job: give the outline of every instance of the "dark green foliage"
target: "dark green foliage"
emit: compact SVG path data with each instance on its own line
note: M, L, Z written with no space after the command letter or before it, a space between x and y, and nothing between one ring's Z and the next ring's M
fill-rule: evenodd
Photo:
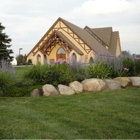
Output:
M74 80L74 76L69 65L65 63L61 64L56 64L51 66L49 65L38 65L34 66L29 69L28 70L24 75L24 79L25 78L31 79L35 81L35 83L54 84L52 85L57 86L59 84L65 84L65 85Z
M7 91L4 96L4 97L8 97L6 96L11 97L30 97L30 93L35 89L37 88L40 89L42 88L42 85L34 84L32 86L32 83L29 83L29 80L27 84L27 82L23 83L18 83L14 84L14 86L9 90L11 91Z
M11 39L10 40L9 36L2 32L5 28L6 27L2 26L1 22L0 25L0 62L2 60L6 60L10 62L10 60L11 62L13 57L9 55L13 53L14 52L10 49L8 49L12 46L10 45Z
M97 64L93 65L89 65L87 70L87 74L89 78L99 78L103 79L108 78L110 77L110 73L111 67L110 65L107 65L102 61L98 62Z
M33 66L28 68L27 72L26 70L25 73L23 75L25 79L30 79L34 80L35 83L45 83L47 79L46 74L50 67L49 65L35 65Z
M140 75L140 57L136 57L138 58L135 58L134 63L134 75Z
M122 62L123 60L123 65L124 69L128 69L127 74L127 76L134 76L134 66L135 68L134 64L134 60L133 60L130 58L123 58Z

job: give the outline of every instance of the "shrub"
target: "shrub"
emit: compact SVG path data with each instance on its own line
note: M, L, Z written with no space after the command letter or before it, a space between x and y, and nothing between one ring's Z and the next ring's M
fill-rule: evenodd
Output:
M0 96L8 96L10 95L10 91L15 83L16 70L8 63L10 62L2 61L4 60L0 61Z
M74 74L72 72L71 68L71 64L70 64L63 60L59 61L56 61L54 65L50 66L48 70L45 72L46 82L46 83L51 84L55 86L57 86L59 84L64 84L66 85L74 80Z
M111 63L107 64L111 66L111 68L110 72L111 78L120 77L127 76L128 74L129 68L123 66L123 60L122 62L123 59L119 57L117 58L115 58L111 61L109 62Z
M79 62L75 62L71 64L71 68L73 75L74 73L75 80L80 81L81 81L87 78L87 66L82 64Z
M30 67L24 74L24 79L30 79L34 80L35 83L45 83L47 76L46 78L46 73L48 70L50 66L48 65L37 65Z
M140 58L138 57L136 57L134 61L134 75L137 75L135 76L140 75Z
M129 57L125 58L122 58L123 60L122 59L123 63L124 70L128 71L127 72L127 75L125 76L134 76L135 75L134 70L134 66L135 68L134 64L135 65L133 60L131 59L133 58L127 58Z
M10 95L8 96L13 97L29 97L31 92L35 89L37 88L41 90L42 86L43 85L39 85L35 84L37 85L27 86L19 86L21 87L17 86L14 86L10 91Z
M32 86L36 83L35 82L33 79L25 78L23 79L22 79L18 81L17 80L15 85L19 87L23 87Z
M13 79L15 79L13 75L11 73L7 72L1 70L0 73L0 95L3 96L9 96L10 95L10 91L14 85L15 84L15 80Z
M87 71L88 77L91 78L101 78L102 79L111 77L110 76L110 72L111 68L108 64L107 66L103 61L101 61L99 62L94 65L89 65Z
M42 83L47 84L45 83L51 84L55 86L57 86L59 84L67 84L72 81L74 80L74 76L72 72L70 66L71 68L70 64L65 61L56 61L54 65L50 66L52 65L37 65L32 67L28 70L25 72L24 77L26 79L30 79L34 80L35 83Z

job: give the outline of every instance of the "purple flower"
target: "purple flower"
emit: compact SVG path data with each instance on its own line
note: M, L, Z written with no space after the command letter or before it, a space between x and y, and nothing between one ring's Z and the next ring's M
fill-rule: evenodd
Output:
M129 71L129 69L128 68L124 68L124 71Z
M140 60L140 57L136 57L135 60Z

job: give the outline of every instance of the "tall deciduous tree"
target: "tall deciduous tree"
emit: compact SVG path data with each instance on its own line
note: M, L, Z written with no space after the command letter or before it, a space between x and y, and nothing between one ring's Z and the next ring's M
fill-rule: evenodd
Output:
M9 48L11 47L10 42L12 41L9 37L9 36L4 33L3 34L3 30L6 28L0 23L0 61L3 60L10 61L8 62L12 61L13 58L14 57L9 55L13 53L14 52L10 49Z

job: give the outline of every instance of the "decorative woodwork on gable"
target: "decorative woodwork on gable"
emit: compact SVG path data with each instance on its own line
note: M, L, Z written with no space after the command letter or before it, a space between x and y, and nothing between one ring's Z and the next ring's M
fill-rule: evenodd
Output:
M50 37L53 33L55 30L63 30L65 32L71 37L84 49L87 54L91 51L91 48L88 47L87 49L87 45L84 43L85 42L81 40L80 37L77 36L72 30L67 27L67 25L66 25L60 20L56 23L55 24L51 29L50 29L46 35L42 40L37 47L38 49L36 50L35 48L33 51L33 55L35 55L38 51L39 49L43 54L44 52L43 50L42 52L42 47L45 47L46 43L48 46L48 43L47 43L50 38ZM53 40L54 38L53 44L52 42L48 42L50 43L48 47L47 45L47 49L46 53L49 55L52 50L54 45L55 45L56 41L54 37ZM62 40L61 44L63 42ZM50 45L51 43L51 47Z
M88 49L85 47L87 46L77 35L66 26L65 27L61 27L61 29L72 37L80 46L84 49L87 54L92 50L88 47Z
M72 50L68 44L60 37L55 33L55 30L54 32L50 37L48 41L46 42L45 43L40 50L43 54L51 55L50 54L51 52L57 43L58 44L61 46L64 46L66 50L66 51L70 53Z

